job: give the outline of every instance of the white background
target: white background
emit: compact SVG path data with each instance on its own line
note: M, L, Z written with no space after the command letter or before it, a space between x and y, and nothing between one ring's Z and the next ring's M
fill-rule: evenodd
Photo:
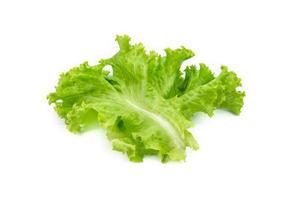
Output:
M0 124L0 200L21 199L73 199L208 199L300 199L300 147L299 110L300 26L300 7L296 1L262 1L214 1L185 0L181 1L124 1L96 1L30 0L26 1L0 0ZM197 55L185 64L205 62L217 73L221 64L227 65L242 78L244 89L247 93L242 114L238 117L225 112L218 111L212 119L202 115L195 116L192 132L201 146L199 151L188 151L186 162L162 164L155 158L146 158L143 163L128 163L126 156L112 150L103 130L98 130L79 136L69 133L52 108L47 104L46 95L53 90L60 73L69 69L86 60L95 65L100 58L107 58L114 54L117 48L114 38L116 34L128 34L133 38L133 42L143 42L147 49L154 49L162 53L165 47L175 48L182 45L193 50Z

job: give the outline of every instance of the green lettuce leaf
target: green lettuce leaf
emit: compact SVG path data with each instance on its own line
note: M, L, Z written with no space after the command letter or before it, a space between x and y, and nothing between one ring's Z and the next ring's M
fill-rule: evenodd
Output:
M108 138L112 143L113 149L127 154L129 160L136 162L142 162L145 155L158 155L162 162L185 160L187 147L197 150L200 146L188 130L192 126L191 119L196 112L203 112L211 116L217 108L225 109L235 114L239 114L243 105L243 98L246 94L236 89L241 86L241 81L234 72L229 71L224 65L220 74L216 78L206 65L201 64L199 69L195 66L187 67L183 73L179 70L183 62L194 55L192 51L183 47L174 50L166 49L166 55L162 56L153 51L147 53L141 43L131 46L129 35L115 37L120 49L113 57L100 60L99 65L91 66L86 62L61 75L56 90L48 95L49 104L55 104L55 109L59 116L64 119L68 129L72 132L77 133L83 132L88 128L98 124L106 129ZM103 68L109 64L112 68L112 72L108 72Z

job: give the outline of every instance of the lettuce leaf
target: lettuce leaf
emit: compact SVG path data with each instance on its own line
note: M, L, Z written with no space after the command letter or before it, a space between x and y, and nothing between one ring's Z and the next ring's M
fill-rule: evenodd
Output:
M217 108L225 109L235 114L239 114L243 105L243 99L245 93L237 90L241 85L241 81L234 72L228 71L227 67L222 66L220 74L216 78L205 64L201 64L198 70L196 66L188 66L182 74L180 70L182 63L194 55L192 51L183 47L174 50L166 49L166 55L162 56L153 51L147 53L141 43L131 45L129 35L115 37L119 45L119 50L113 57L100 60L98 65L92 67L86 62L61 75L56 90L48 95L49 104L54 104L56 112L65 122L70 131L76 133L84 132L87 128L97 124L106 129L108 138L112 143L113 149L127 154L130 161L141 162L145 155L159 155L161 162L186 160L186 146L196 150L200 147L193 136L187 129L192 126L191 119L196 112L203 112L211 116ZM112 72L107 71L103 68L109 64L112 68Z

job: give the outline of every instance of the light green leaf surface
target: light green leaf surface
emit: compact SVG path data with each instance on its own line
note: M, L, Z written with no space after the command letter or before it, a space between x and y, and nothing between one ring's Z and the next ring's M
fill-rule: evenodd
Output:
M241 82L234 72L230 72L225 66L221 67L222 71L216 78L206 65L200 63L200 70L193 66L187 67L183 73L179 70L183 62L194 55L192 51L183 47L174 50L166 49L166 55L162 56L153 51L147 53L141 43L133 45L130 44L130 39L127 35L115 37L120 49L112 58L100 60L99 65L91 66L86 62L61 75L55 92L49 94L48 99L50 104L54 104L58 115L64 119L69 130L75 133L79 133L96 124L106 129L108 138L112 143L113 149L127 154L129 160L136 162L142 162L145 155L158 155L162 162L186 160L186 146L195 150L199 148L198 143L187 129L192 126L191 117L197 112L203 112L211 116L216 108L226 109L235 114L239 114L243 103L244 92L237 91L237 87L241 86ZM102 68L108 65L112 66L112 74Z

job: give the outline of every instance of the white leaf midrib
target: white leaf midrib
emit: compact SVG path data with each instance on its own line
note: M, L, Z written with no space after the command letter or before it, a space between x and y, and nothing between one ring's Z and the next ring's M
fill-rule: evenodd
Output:
M166 132L172 139L175 145L179 147L179 148L183 148L184 146L182 139L180 137L178 132L168 120L161 116L157 114L145 109L129 100L127 100L127 102L130 106L136 110L143 112L144 114L159 124Z

